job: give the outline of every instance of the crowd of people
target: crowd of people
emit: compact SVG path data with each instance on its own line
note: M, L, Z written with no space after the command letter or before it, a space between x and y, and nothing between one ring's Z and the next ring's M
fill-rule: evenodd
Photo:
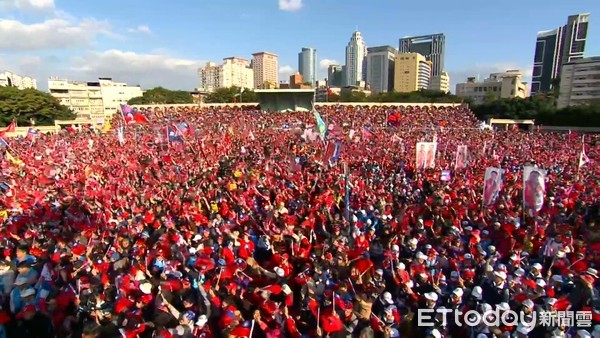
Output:
M599 216L598 135L482 128L468 107L374 107L338 105L317 108L328 128L323 140L312 112L265 113L255 107L187 108L166 107L141 111L148 123L124 123L127 119L117 115L106 128L63 131L55 135L30 134L25 138L6 139L0 200L1 235L0 280L0 338L90 337L436 337L600 337L600 300L597 289L600 248L596 226ZM547 171L540 211L523 210L523 168L530 165ZM513 322L466 324L468 310L487 316L492 311L515 314ZM437 143L434 168L416 167L417 142ZM496 196L483 198L486 168L501 168L504 174ZM458 146L463 154L460 167L455 164ZM444 321L438 310L455 312ZM590 161L580 162L582 147ZM556 320L542 320L549 312ZM439 312L427 317L427 308Z

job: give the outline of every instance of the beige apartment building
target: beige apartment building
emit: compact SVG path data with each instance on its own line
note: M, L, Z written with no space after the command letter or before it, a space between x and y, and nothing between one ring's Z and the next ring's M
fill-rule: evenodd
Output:
M443 72L438 76L432 76L430 80L430 84L429 89L434 90L441 91L445 93L449 93L450 91L450 78L448 73L447 72Z
M592 103L594 101L600 101L600 57L590 57L563 64L561 74L559 97L557 103L557 108L563 108L569 106L583 105Z
M486 79L482 82L477 82L475 77L469 77L465 83L458 83L456 86L456 95L466 98L470 98L474 104L483 104L487 99L512 98L524 98L528 96L527 92L526 83L522 81L522 73L518 70L509 70L503 73L493 73Z
M279 67L278 64L278 55L268 52L259 52L253 54L252 66L254 74L254 88L258 89L277 88L279 83L278 72Z
M394 92L411 92L429 88L432 68L432 63L426 59L423 55L416 53L397 53L394 66Z
M48 86L50 94L59 100L61 104L70 108L73 112L77 114L77 118L98 120L110 117L119 111L120 104L124 104L132 98L142 96L144 91L138 86L130 86L125 83L113 82L111 78L101 78L97 81L91 82L80 82L63 79L53 78L48 79Z
M224 58L222 64L218 65L213 62L209 62L203 67L198 70L198 74L200 78L200 85L198 89L201 91L211 92L218 88L240 87L252 89L254 88L254 76L253 71L248 60L237 57L231 57L227 58Z

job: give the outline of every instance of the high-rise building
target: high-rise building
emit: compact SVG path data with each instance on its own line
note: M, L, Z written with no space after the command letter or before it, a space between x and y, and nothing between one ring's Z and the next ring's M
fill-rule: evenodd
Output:
M237 87L249 89L254 89L254 74L248 60L242 58L230 57L223 59L223 63L220 67L219 76L219 86L227 88L232 87Z
M353 34L346 48L345 60L346 62L346 80L345 85L350 86L356 86L361 81L366 80L366 73L365 69L366 64L367 48L360 32L356 31Z
M569 106L588 104L600 100L600 57L590 57L588 58L578 59L568 63L563 63L561 74L559 96L557 103L557 108L563 108Z
M339 65L329 65L328 70L328 75L327 80L329 88L330 87L342 87L343 67Z
M254 87L257 89L275 88L279 85L278 72L278 55L268 52L259 52L253 54L252 66L254 74Z
M130 86L124 83L113 82L112 78L101 78L97 81L91 82L78 82L55 78L51 78L47 81L50 94L59 100L61 104L66 106L76 113L78 118L97 119L101 119L111 116L119 111L120 104L124 104L132 98L142 96L144 91L138 86Z
M200 78L200 85L198 90L203 91L211 92L220 87L220 83L219 79L220 73L220 66L213 62L207 62L203 67L198 69L198 73Z
M532 94L551 91L554 80L559 79L562 65L584 57L584 53L590 14L569 15L567 24L552 30L539 32L537 36L532 77L532 81L531 90Z
M450 78L448 73L447 72L443 72L438 76L432 76L430 80L430 84L429 88L430 90L434 90L441 91L445 93L449 93L450 91Z
M472 99L473 103L478 104L484 103L487 99L510 98L523 98L527 97L526 83L522 82L522 73L518 70L509 70L503 73L493 73L486 79L482 82L477 82L475 77L469 77L465 83L458 83L456 86L456 95L463 97Z
M30 77L25 76L21 76L8 71L0 73L0 86L10 86L15 87L19 89L25 89L30 88L37 89L37 84L36 80Z
M394 68L394 91L399 92L411 92L429 88L432 67L432 63L426 59L423 55L416 53L398 53L396 56Z
M439 76L444 71L445 43L445 35L440 33L438 34L419 36L406 37L399 40L399 53L418 53L425 57L427 61L431 61L432 65L432 76Z
M314 87L318 78L317 57L316 49L312 48L302 48L302 51L298 55L298 71L302 76L304 82L309 83Z
M394 68L395 58L397 53L396 49L390 46L381 46L377 47L372 47L367 49L366 81L369 85L372 93L374 94L391 91L394 87Z
M212 62L208 62L205 66L199 69L198 72L200 79L200 85L199 90L204 91L211 92L218 88L225 88L234 87L247 88L251 89L254 88L254 74L248 60L236 57L230 57L228 58L224 58L222 64L218 65Z

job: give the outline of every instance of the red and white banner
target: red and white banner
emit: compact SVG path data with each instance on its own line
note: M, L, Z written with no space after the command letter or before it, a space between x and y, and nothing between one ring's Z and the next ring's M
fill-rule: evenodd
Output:
M546 171L532 166L525 166L523 172L523 201L524 209L538 211L542 208L545 196L545 183Z
M416 148L416 167L419 169L435 168L435 163L437 146L437 142L418 142Z
M464 145L459 145L456 152L455 163L455 169L462 169L467 167L469 162L468 146Z
M497 199L499 193L502 188L503 180L504 170L499 168L490 167L486 169L484 180L483 193L483 206L488 207L494 205Z

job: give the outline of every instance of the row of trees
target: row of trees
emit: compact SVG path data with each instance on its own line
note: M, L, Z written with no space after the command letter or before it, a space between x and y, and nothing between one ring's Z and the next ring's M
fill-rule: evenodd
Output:
M432 90L420 90L418 91L405 93L395 92L389 92L368 96L364 92L356 91L343 91L338 95L333 93L328 96L328 102L389 102L412 103L460 103L464 101L463 99L457 96L440 91Z
M35 89L28 89L20 90L17 88L8 86L6 87L0 87L0 125L8 125L11 121L15 120L18 125L29 125L32 120L37 125L53 125L55 120L59 119L66 120L74 119L76 116L66 107L61 105L58 100L49 94Z
M169 90L162 87L158 87L151 89L144 92L143 96L133 98L128 101L128 104L132 105L139 104L189 104L193 103L193 98L190 92L181 90Z

